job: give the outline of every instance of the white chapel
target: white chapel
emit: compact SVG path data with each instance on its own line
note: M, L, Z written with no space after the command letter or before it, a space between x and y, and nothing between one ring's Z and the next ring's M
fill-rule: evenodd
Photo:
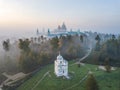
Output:
M59 77L59 76L63 76L68 77L68 61L64 60L62 56L61 57L60 52L58 56L57 55L57 60L54 61L54 70L55 74Z

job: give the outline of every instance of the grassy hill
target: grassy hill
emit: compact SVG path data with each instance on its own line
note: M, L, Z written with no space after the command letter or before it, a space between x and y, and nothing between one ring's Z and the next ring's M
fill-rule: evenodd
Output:
M81 81L85 76L88 72L89 70L87 69L90 69L93 73L95 77L98 82L100 89L101 90L119 90L120 86L119 87L120 81L120 69L118 69L109 73L106 72L101 70L97 70L95 69L99 66L94 65L86 64L79 67L76 64L71 66L74 62L72 61L73 62L69 62L69 72L71 79L67 79L63 77L59 77L59 78L55 76L54 71L54 66L53 64L49 65L48 65L41 70L37 73L31 78L24 83L19 87L18 86L17 90L85 90L85 79L82 83Z

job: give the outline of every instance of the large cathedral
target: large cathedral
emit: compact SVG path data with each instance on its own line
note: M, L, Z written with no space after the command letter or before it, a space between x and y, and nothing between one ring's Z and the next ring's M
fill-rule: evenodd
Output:
M64 60L62 56L61 57L60 52L58 56L57 55L57 60L55 60L54 65L54 71L57 77L58 76L59 77L60 76L64 76L68 78L68 61Z
M60 32L65 33L67 30L65 23L63 23L61 27L59 24L57 29L55 29L55 32L60 33Z

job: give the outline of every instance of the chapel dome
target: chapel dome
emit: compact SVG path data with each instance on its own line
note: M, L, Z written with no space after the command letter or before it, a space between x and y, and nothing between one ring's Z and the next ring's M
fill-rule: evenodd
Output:
M63 58L60 54L57 56L57 60L63 60Z

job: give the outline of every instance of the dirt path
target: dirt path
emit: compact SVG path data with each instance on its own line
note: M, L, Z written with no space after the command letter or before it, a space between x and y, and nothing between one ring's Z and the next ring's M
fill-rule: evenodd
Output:
M47 71L43 76L37 83L38 84L34 84L36 85L30 90L35 90L35 89L39 84L40 83L41 83L44 78L48 75L49 75L49 72L51 71Z
M91 48L87 51L88 53L78 61L79 63L89 56L92 50L92 48Z
M4 84L5 85L12 86L12 84L26 77L28 75L26 74L25 74L21 72L19 73L18 73L14 75L8 75L7 73L3 73L4 76L8 78L0 85L1 88Z
M76 64L78 64L82 61L89 56L92 50L92 49L91 45L89 50L87 50L87 54L83 57L79 59L79 61L72 64L69 66L72 66Z
M77 83L73 85L72 86L65 89L62 90L68 90L75 87L83 82L88 76L91 72L92 71L88 71L88 73Z
M86 67L88 69L88 73L77 83L73 85L72 86L67 88L68 89L64 89L64 90L68 90L75 87L80 84L87 78L90 73L92 73L90 69ZM69 66L72 66L76 64L78 64L82 61L89 56L92 50L92 48L90 44L90 49L88 50L86 55L83 57L79 59L79 61L72 64ZM84 63L80 63L83 65L84 67Z
M105 66L99 66L98 68L101 70L106 71L106 70ZM111 70L116 70L115 67L111 67Z

